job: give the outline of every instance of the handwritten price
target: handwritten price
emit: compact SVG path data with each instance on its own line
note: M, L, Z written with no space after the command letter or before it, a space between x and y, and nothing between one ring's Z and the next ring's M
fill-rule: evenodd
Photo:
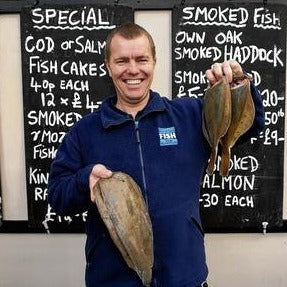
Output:
M285 114L282 108L280 108L280 110L276 112L277 111L273 112L269 111L265 112L265 123L266 127L268 125L276 125L279 119L280 118L284 117Z

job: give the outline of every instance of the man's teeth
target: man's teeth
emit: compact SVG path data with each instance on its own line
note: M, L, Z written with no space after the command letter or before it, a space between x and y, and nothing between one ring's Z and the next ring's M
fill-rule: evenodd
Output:
M130 85L134 85L142 83L141 82L141 80L139 79L129 79L131 80L126 80L126 83Z

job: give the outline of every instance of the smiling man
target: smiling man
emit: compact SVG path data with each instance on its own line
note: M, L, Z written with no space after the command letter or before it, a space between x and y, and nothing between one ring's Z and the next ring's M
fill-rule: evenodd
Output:
M156 62L156 55L153 40L146 30L135 24L125 24L112 31L106 42L106 66L115 86L116 94L106 99L99 110L85 117L76 124L66 136L59 148L51 167L48 198L50 204L58 213L71 215L88 210L88 216L86 224L87 239L86 244L86 287L143 287L142 282L135 272L128 266L114 244L100 216L95 203L95 199L91 191L96 182L101 178L111 177L112 171L121 171L130 175L140 186L151 217L154 239L154 263L151 287L192 287L207 286L206 280L208 274L204 246L204 237L199 212L200 185L210 153L210 148L202 133L202 100L191 98L169 100L150 89ZM229 61L222 63L216 63L205 72L210 85L221 79L224 74L228 81L232 83L232 75L242 73L242 67L235 61ZM245 135L246 138L256 135L263 128L264 116L261 98L256 88L252 84L251 88L256 110L256 117L253 125Z
M146 35L136 36L131 32L122 35L114 32L109 37L107 40L107 46L106 65L110 76L113 80L117 94L117 101L116 106L120 109L130 114L135 117L137 112L145 107L149 99L150 89L152 82L156 62L154 45L152 39ZM130 39L127 37L133 37Z

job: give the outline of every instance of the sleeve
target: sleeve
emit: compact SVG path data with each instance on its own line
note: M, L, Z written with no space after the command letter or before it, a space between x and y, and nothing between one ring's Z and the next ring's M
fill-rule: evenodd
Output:
M56 156L51 165L48 183L48 201L52 208L60 215L71 215L83 212L87 209L90 203L89 178L93 165L84 166L82 160L80 148L80 143L75 129L72 129L64 138L58 149Z
M253 124L249 130L238 139L238 144L242 143L246 141L252 137L254 137L258 136L261 131L263 131L265 123L265 117L263 104L261 95L259 91L251 81L251 92L255 108L255 118Z

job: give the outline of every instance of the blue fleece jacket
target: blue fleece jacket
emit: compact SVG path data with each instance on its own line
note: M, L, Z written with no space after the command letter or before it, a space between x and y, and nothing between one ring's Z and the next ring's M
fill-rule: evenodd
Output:
M204 246L204 234L201 227L199 208L200 185L210 153L209 147L202 134L201 114L202 110L202 101L192 98L186 98L170 100L160 97L156 92L151 92L149 104L137 115L135 120L129 115L114 107L115 97L106 99L99 110L85 117L77 123L64 139L51 166L48 199L52 207L60 214L74 214L88 210L88 216L86 224L87 239L86 244L86 287L138 287L143 286L139 278L133 270L128 267L113 243L100 217L95 205L91 203L88 178L94 164L101 163L113 171L122 171L132 176L141 188L148 207L152 223L154 236L154 262L152 287L190 287L199 286L207 277L208 272L206 264ZM256 134L264 125L264 115L260 95L253 86L252 92L256 108L256 118L253 126L245 137Z

